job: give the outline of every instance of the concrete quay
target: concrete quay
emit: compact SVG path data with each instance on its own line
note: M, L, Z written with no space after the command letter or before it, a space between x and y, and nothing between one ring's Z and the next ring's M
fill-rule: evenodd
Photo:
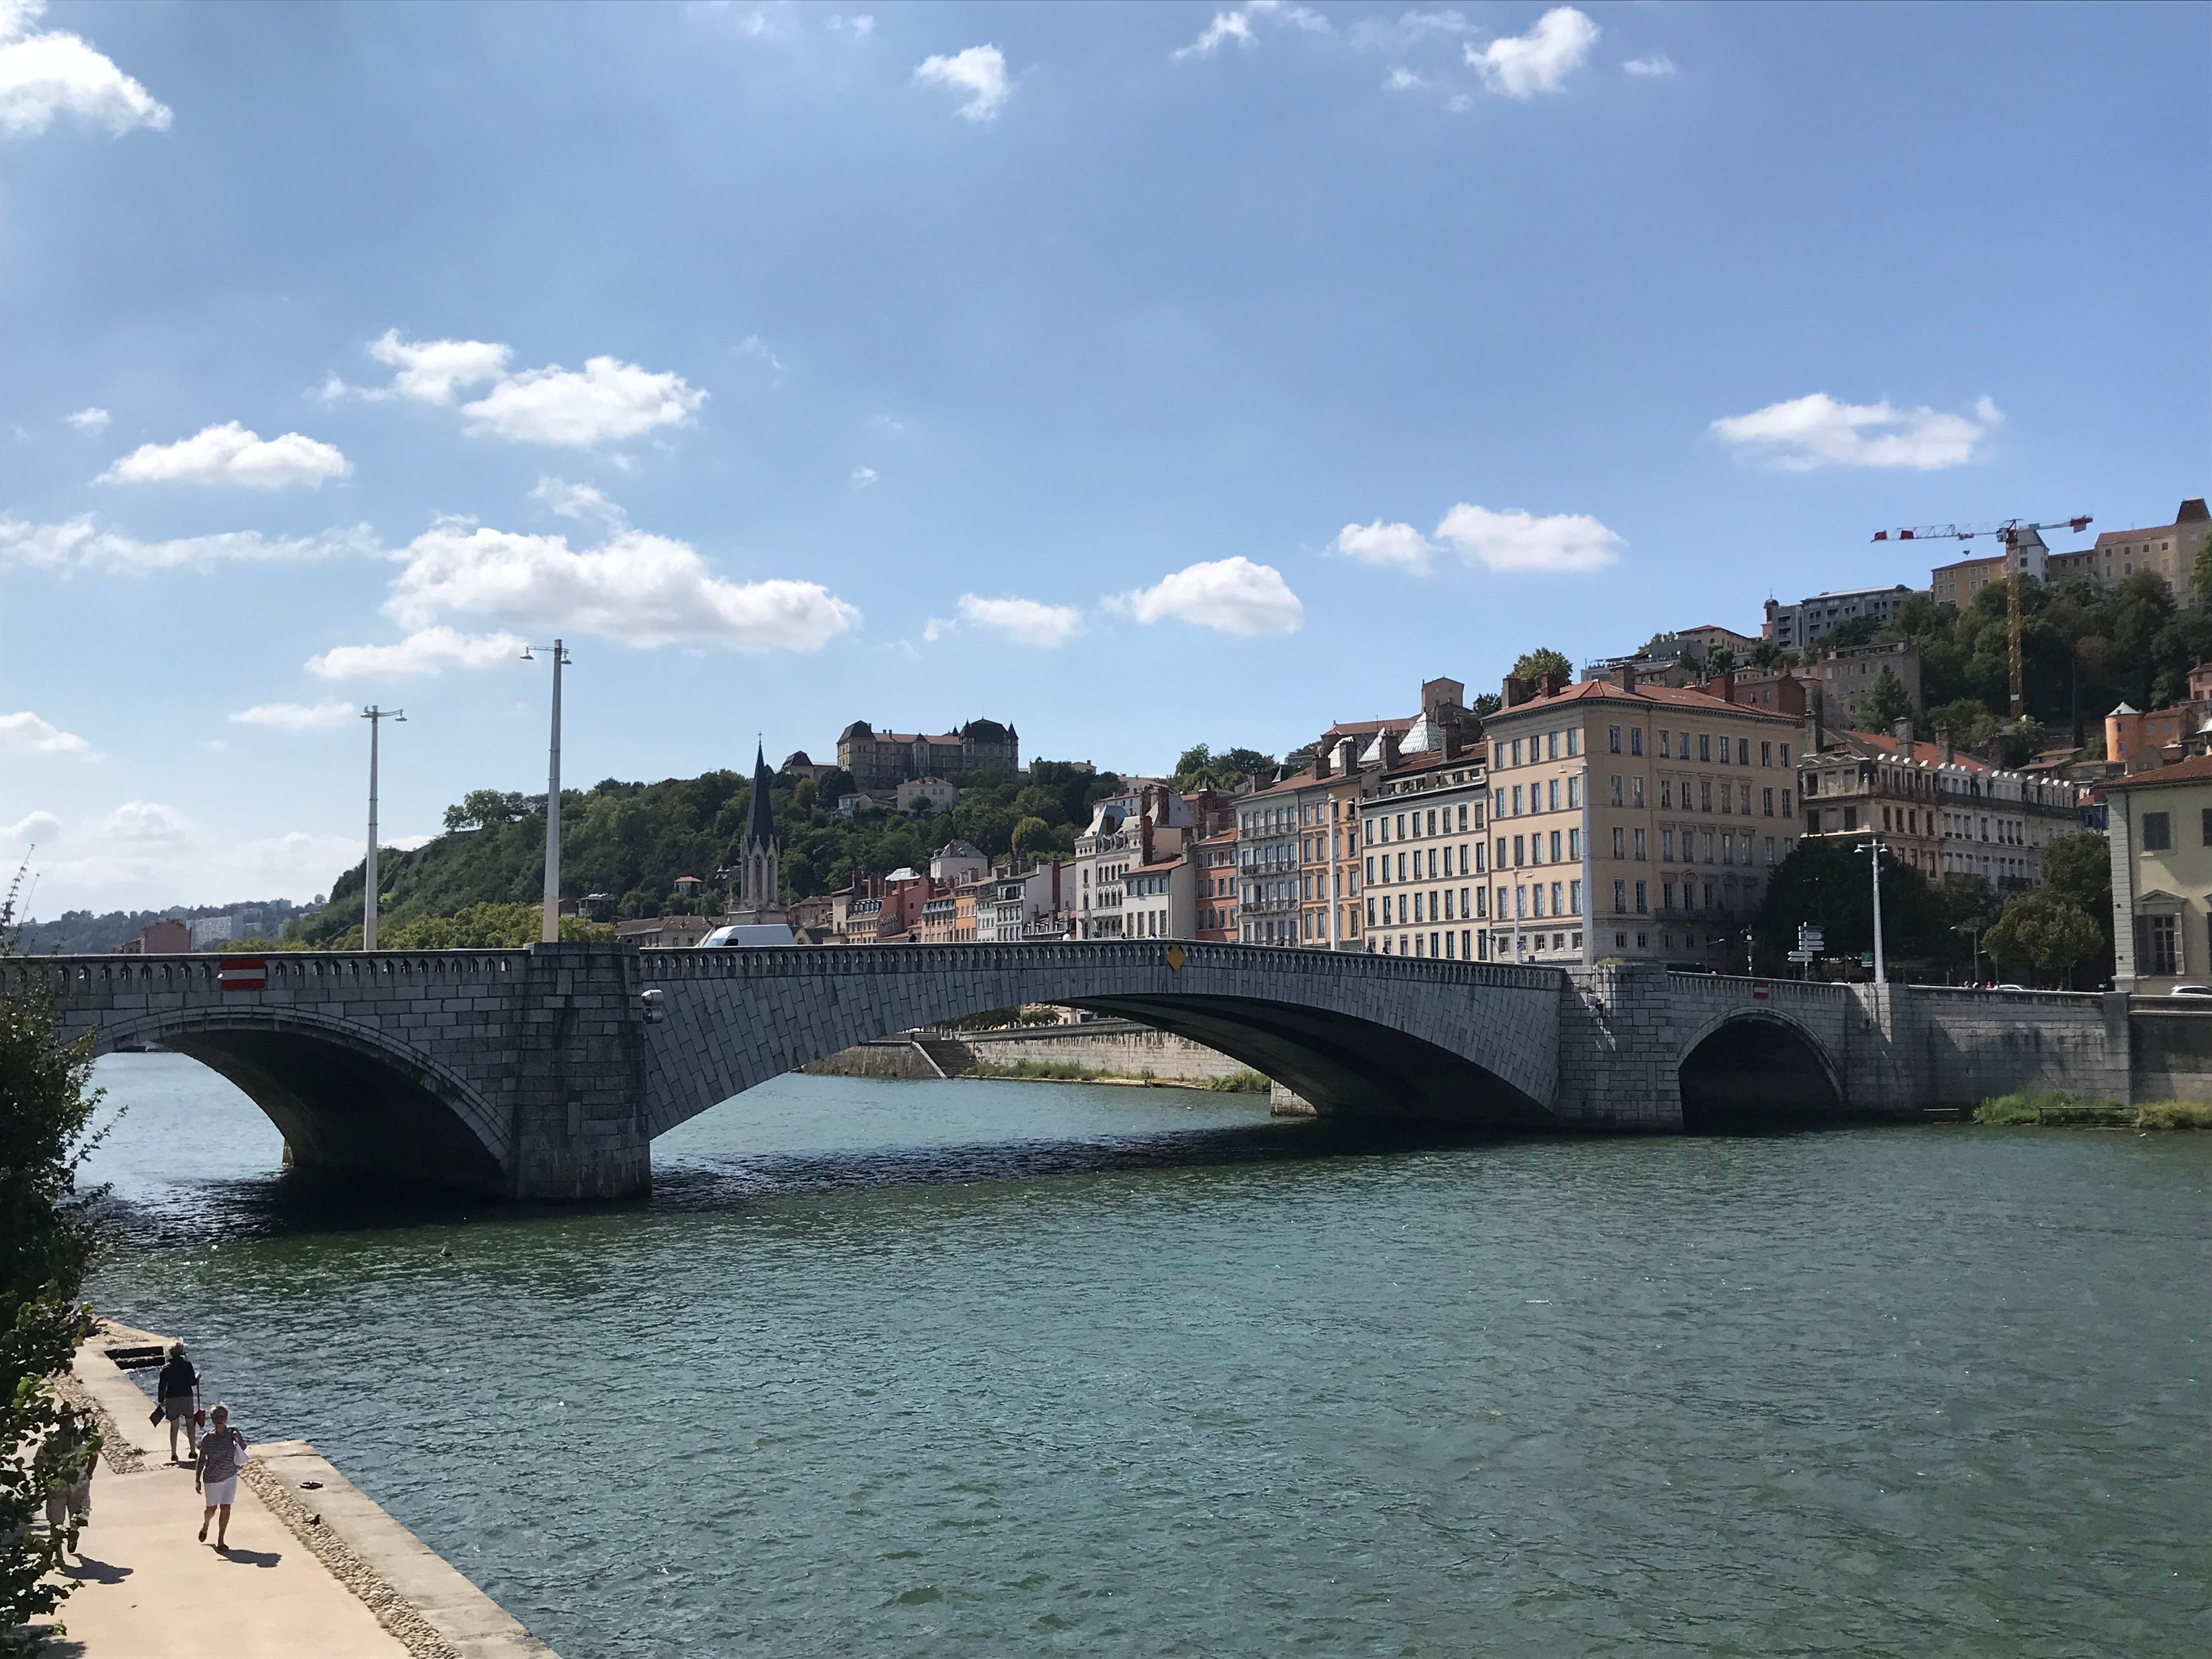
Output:
M556 1659L553 1651L368 1498L303 1440L255 1443L233 1509L227 1553L196 1539L203 1507L188 1467L167 1462L167 1425L149 1424L150 1396L108 1356L111 1348L165 1346L171 1339L111 1323L79 1348L63 1391L96 1412L107 1440L91 1486L91 1517L69 1563L81 1583L48 1622L64 1628L45 1650L63 1659Z

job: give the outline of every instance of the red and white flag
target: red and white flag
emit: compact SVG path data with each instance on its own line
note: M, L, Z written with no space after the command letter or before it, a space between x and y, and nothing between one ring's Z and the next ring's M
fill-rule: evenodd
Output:
M218 985L225 991L258 991L266 988L266 965L264 958L224 958L218 964Z

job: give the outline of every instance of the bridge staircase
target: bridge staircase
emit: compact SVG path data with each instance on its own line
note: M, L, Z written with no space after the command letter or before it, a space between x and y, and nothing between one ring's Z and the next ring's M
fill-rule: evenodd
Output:
M977 1057L965 1043L951 1037L918 1030L911 1036L912 1044L939 1078L950 1078L967 1074L975 1069Z

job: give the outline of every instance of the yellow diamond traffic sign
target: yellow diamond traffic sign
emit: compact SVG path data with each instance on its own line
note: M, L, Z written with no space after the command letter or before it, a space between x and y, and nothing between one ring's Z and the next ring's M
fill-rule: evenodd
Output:
M1171 971L1180 971L1187 960L1185 953L1180 945L1170 945L1165 953L1165 960Z

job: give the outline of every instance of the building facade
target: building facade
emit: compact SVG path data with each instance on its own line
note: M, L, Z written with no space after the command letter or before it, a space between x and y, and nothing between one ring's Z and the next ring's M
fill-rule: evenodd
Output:
M2146 572L2158 575L2178 604L2188 605L2195 599L2191 578L2197 557L2212 535L2212 515L2202 497L2182 501L2173 523L2160 526L2102 532L2091 550L2072 557L2081 562L2074 572L2107 586Z
M1487 824L1490 800L1481 744L1464 751L1455 743L1401 757L1397 765L1375 773L1361 801L1357 828L1363 948L1371 953L1490 960ZM1579 908L1581 895L1578 878L1573 901Z
M1124 878L1126 937L1135 939L1194 939L1196 935L1196 893L1200 866L1186 853L1134 867Z
M1849 718L1860 699L1876 688L1885 670L1895 675L1914 714L1924 714L1922 666L1918 651L1911 642L1901 641L1844 647L1827 653L1818 666L1827 708L1839 718Z
M1151 781L1120 796L1105 798L1094 804L1092 818L1076 842L1073 866L1075 886L1067 901L1073 939L1114 939L1135 936L1128 933L1127 876L1137 867L1182 856L1186 848L1197 839L1191 808L1182 794L1166 784Z
M2161 995L2180 982L2212 983L2212 920L2206 895L2212 890L2212 757L2202 757L2104 785L2112 873L2117 989Z
M866 721L856 721L842 732L837 741L837 765L854 778L855 791L883 799L895 799L898 785L911 779L952 777L967 771L1011 781L1019 774L1018 738L1015 728L988 720L976 720L951 732L937 735L876 731Z
M2043 850L2054 837L2081 829L2080 789L2061 777L2006 770L1942 744L1914 741L1906 720L1892 733L1839 731L1826 750L1802 757L1798 775L1807 835L1861 836L1875 832L1896 857L1934 880L1953 874L1981 876L2008 894L2023 891L2044 880Z
M1233 823L1228 828L1195 842L1197 896L1196 939L1206 942L1233 943L1240 939L1238 919L1237 831Z
M1814 594L1795 605L1782 605L1771 599L1765 600L1762 638L1784 651L1802 653L1844 622L1866 616L1884 625L1893 619L1899 606L1917 590L1900 585Z
M1743 961L1743 933L1771 871L1796 844L1796 766L1807 738L1803 718L1730 702L1717 690L1647 686L1627 669L1617 678L1555 689L1507 678L1504 706L1487 720L1492 960L1669 960L1718 967Z

